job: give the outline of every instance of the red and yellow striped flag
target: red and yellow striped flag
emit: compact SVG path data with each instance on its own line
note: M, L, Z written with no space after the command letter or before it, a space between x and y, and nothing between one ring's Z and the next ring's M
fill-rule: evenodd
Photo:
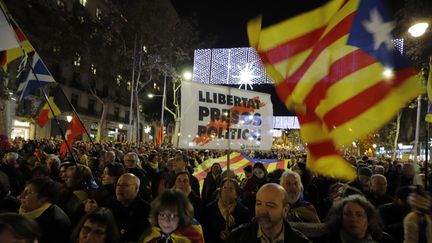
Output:
M158 130L155 140L155 145L161 145L163 141L164 135L164 126L165 125L161 124Z
M416 72L393 46L391 32L393 28L390 19L379 1L345 0L334 0L319 8L265 28L261 28L261 18L250 21L248 25L249 42L256 48L268 73L274 80L278 95L288 108L296 111L301 125L301 133L308 147L308 168L313 171L325 175L342 179L351 180L355 178L355 172L339 153L338 148L343 145L347 145L386 124L410 100L423 92L423 88L416 76Z

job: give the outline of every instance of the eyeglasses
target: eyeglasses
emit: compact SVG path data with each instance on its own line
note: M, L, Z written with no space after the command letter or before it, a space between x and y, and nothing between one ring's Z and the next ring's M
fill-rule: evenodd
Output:
M158 217L164 219L168 219L166 220L172 221L178 217L178 214L169 212L159 212Z
M107 232L105 230L97 228L93 229L91 227L87 226L84 225L81 230L82 233L86 234L93 233L97 235L103 235Z

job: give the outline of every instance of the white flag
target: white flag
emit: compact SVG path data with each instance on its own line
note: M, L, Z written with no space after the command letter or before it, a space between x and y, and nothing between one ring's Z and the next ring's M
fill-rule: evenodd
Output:
M16 37L13 29L7 20L7 18L2 10L0 8L0 37L1 35L0 44L0 51L19 47L19 44Z

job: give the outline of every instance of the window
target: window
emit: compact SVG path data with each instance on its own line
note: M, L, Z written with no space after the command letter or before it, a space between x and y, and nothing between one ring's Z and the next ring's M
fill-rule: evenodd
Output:
M76 94L71 94L71 103L74 107L78 107L78 102L79 96Z
M125 111L125 117L124 122L126 123L130 122L129 121L130 112L129 111Z
M81 56L77 53L76 53L74 61L74 66L79 67L80 65L81 60Z
M53 46L53 50L52 48L53 52L53 53L58 54L60 53L60 47L56 46Z
M116 83L119 87L120 85L122 80L122 76L120 75L118 75L116 81Z
M94 113L95 111L95 100L91 99L89 99L88 104L88 112L90 113Z
M57 0L57 6L62 7L64 7L64 3L63 0Z
M102 10L100 8L96 8L96 18L100 20L101 20Z
M95 65L93 64L91 64L90 70L93 75L96 75L97 70L96 69Z
M106 97L107 95L108 97L109 92L108 85L104 85L103 88L102 96Z
M114 110L114 120L118 120L119 119L119 115L120 111L119 107L115 107Z

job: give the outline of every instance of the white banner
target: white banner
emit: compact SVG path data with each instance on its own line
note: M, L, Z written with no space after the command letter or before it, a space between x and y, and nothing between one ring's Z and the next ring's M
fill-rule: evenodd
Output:
M224 149L241 150L245 149L258 150L270 150L272 143L273 108L269 94L243 90L222 86L201 84L193 82L183 82L181 90L181 120L179 144L179 148L192 149Z

